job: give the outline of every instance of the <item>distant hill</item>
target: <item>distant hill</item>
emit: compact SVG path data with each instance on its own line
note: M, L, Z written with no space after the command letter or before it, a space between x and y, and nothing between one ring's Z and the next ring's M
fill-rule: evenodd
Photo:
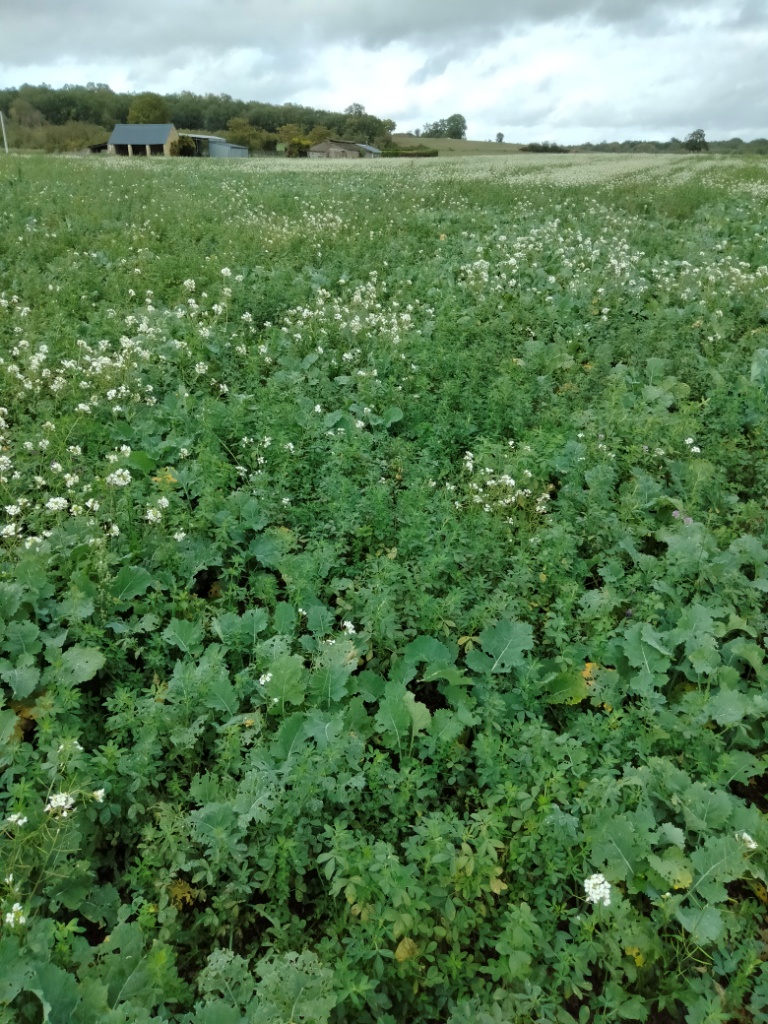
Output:
M417 137L411 134L399 133L394 133L391 138L398 147L404 148L421 145L438 150L441 155L501 155L519 152L520 146L516 144L500 143L484 141L461 140L421 136Z

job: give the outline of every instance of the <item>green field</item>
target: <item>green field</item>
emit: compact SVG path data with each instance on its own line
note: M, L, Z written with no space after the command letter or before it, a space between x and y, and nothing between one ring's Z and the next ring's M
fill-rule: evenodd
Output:
M490 141L446 139L447 138L418 137L403 133L394 133L393 138L393 143L401 148L407 148L419 145L439 150L440 156L512 155L520 151L520 145L512 143L498 143Z
M8 158L0 160L0 863L0 1023L65 1024L560 1024L768 1022L766 716L768 709L768 169L764 162L708 157L521 156L425 161L318 162Z

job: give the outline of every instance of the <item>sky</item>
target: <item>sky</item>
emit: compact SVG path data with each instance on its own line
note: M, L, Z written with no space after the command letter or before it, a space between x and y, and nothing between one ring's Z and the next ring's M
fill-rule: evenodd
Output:
M681 138L698 127L711 139L768 137L768 0L343 0L0 0L0 86L106 83L117 91L200 92L226 93L240 99L340 110L355 102L407 132L457 112L466 117L469 139L491 139L500 131L509 142L550 141L565 143Z

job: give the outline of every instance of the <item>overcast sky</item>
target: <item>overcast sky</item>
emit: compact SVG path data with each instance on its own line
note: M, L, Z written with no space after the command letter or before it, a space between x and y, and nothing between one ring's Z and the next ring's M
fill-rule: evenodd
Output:
M702 127L709 139L768 137L768 0L298 0L0 0L0 86L102 82L119 91L181 91L228 93L237 98L341 109L356 101L376 116L393 118L402 132L457 112L467 117L469 138L487 139L502 131L507 141L556 141L566 143L645 138L668 139Z

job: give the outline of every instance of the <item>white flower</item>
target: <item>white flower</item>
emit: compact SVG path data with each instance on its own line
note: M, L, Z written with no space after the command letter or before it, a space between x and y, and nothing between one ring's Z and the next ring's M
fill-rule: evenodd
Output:
M13 813L6 818L7 822L20 828L27 824L28 820L26 816L19 813Z
M354 624L348 620L344 620L342 624L344 631L349 634L355 634L356 630Z
M106 484L111 486L122 487L126 486L130 483L132 478L129 470L124 468L120 468L107 476L105 480Z
M19 902L14 903L10 912L6 913L5 918L5 923L11 927L23 925L26 923L26 918L23 912L23 908Z
M259 683L263 686L270 682L272 678L272 672L266 672L259 677Z
M199 375L203 375L207 372L208 368L207 364L201 361L201 362L196 363L194 368L196 373Z
M47 813L58 814L63 817L67 817L70 810L74 807L75 801L74 797L70 794L66 793L53 794L44 809Z
M148 508L145 514L145 518L148 522L153 523L159 522L162 518L162 514L160 510L155 508Z
M45 507L51 511L61 511L67 508L68 504L68 499L61 497L51 497L46 503Z
M196 286L194 279L186 279L183 283L183 287L190 291L194 291Z
M597 904L601 904L606 907L610 905L611 899L611 888L610 884L601 873L595 873L589 877L584 881L585 897L588 902Z
M186 535L184 531L179 530L173 534L173 538L178 542L179 542L185 539Z
M169 500L165 497L160 497L157 501L157 506L162 509L165 509L169 507Z
M227 267L225 267L221 269L221 275L225 277L230 277L231 275L231 270Z
M105 798L105 789L101 788L94 791L92 795L95 801L99 803L103 803Z
M742 831L735 834L735 838L744 844L749 851L757 849L758 845L752 837L747 833Z

